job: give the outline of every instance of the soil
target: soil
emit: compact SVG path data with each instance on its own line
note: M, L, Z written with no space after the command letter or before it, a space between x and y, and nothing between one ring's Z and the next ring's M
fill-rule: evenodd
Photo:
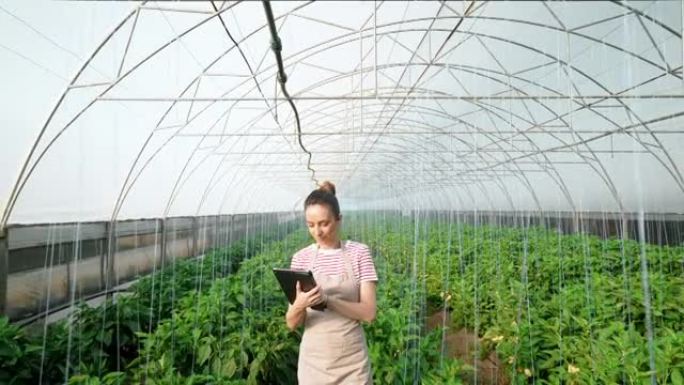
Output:
M497 355L495 351L490 352L486 358L482 359L477 358L478 353L476 348L479 342L479 338L475 333L464 328L457 330L453 330L448 327L451 325L450 313L447 311L438 311L430 316L426 321L426 330L430 330L447 325L445 336L445 348L447 357L456 358L460 360L467 365L471 366L472 370L464 371L462 375L462 379L466 384L489 385L509 385L510 381L506 374L504 365Z

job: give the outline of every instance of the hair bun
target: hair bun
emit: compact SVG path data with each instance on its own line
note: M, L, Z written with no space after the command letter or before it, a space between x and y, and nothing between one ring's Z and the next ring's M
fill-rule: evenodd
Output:
M318 190L332 194L333 196L336 194L336 190L335 186L332 182L328 181L324 181L324 182L320 184Z

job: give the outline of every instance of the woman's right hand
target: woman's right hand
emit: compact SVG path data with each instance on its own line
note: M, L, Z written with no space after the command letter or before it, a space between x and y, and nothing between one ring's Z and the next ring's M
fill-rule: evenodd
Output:
M315 286L314 288L306 292L302 291L301 286L299 281L297 281L296 286L296 297L294 302L292 306L300 309L304 309L308 307L314 306L322 302L322 291L320 285Z

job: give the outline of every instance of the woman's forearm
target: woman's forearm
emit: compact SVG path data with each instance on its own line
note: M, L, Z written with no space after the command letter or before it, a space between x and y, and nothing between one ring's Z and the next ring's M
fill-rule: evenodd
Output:
M336 298L331 297L327 299L327 308L349 318L361 321L371 322L375 319L376 313L376 307L375 303L359 302L351 302Z
M305 321L306 317L306 308L302 308L295 306L290 305L286 313L286 322L287 326L290 330L294 330Z

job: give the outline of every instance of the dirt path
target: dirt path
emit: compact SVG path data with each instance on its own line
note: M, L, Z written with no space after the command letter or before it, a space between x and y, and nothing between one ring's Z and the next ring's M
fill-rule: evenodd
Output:
M473 370L465 371L462 376L463 381L468 384L489 385L509 385L510 381L506 375L504 366L497 356L496 352L492 351L486 358L482 359L477 358L478 354L477 347L480 343L478 336L472 332L463 328L455 331L450 329L451 321L449 312L440 311L431 315L426 321L426 327L427 331L447 325L445 336L445 353L447 357L459 359L467 365L471 366Z

